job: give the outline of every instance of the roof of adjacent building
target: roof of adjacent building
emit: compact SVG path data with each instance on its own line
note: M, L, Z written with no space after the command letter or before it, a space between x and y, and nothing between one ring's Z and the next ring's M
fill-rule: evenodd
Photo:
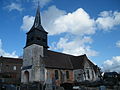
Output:
M12 63L21 64L22 64L23 60L20 58L15 58L5 57L1 56L0 58L0 62Z

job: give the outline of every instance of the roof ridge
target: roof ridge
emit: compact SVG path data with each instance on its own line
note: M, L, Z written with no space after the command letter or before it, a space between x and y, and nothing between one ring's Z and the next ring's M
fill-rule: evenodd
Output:
M22 59L24 58L20 58L10 57L5 57L1 56L0 58L11 59Z
M80 57L86 55L86 54L81 55L77 56L65 53L55 51L51 50L47 50L49 51L53 51L52 52L61 54L71 56L76 57Z
M75 56L73 55L72 55L64 53L51 50L47 50L49 51L53 51L52 52L61 54L71 56Z

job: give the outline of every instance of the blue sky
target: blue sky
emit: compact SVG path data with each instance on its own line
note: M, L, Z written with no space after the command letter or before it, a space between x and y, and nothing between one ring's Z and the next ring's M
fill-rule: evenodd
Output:
M120 1L118 0L40 0L42 25L49 34L48 37L48 44L50 48L49 49L56 51L70 54L75 55L87 54L88 57L95 63L101 67L104 67L104 70L109 70L109 69L118 71L120 64L120 35L119 37L120 31ZM31 27L33 23L35 14L36 13L37 1L39 0L0 0L0 28L1 26L0 33L0 55L4 56L15 57L22 56L24 47L26 42L26 33Z

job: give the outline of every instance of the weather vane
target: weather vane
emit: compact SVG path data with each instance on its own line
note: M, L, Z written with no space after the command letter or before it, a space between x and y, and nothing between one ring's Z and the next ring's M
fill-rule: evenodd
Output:
M38 7L40 7L40 0L38 0Z

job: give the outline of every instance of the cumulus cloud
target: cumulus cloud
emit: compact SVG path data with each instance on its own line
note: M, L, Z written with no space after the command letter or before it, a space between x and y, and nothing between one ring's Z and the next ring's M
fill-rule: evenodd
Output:
M6 6L5 8L9 10L10 11L15 10L20 11L24 10L23 9L20 4L15 3L11 3L11 4Z
M120 12L114 11L115 12L111 11L106 11L100 12L99 16L96 20L90 17L88 13L83 9L82 8L78 8L76 11L69 13L66 12L66 11L58 9L58 8L55 7L57 6L51 6L47 9L49 10L46 10L41 13L42 23L42 24L46 30L47 31L49 32L49 35L55 35L60 34L66 32L71 33L75 35L88 35L95 34L96 30L98 29L105 30L103 31L113 30L114 27L118 25L120 25ZM28 18L29 22L26 22L23 21L24 26L28 25L30 26L34 19L33 20L33 16L30 16L22 20L26 20L27 21Z
M60 39L57 43L55 42L52 43L51 49L56 50L63 51L61 52L65 53L77 56L79 55L86 54L89 56L95 56L99 53L97 52L94 50L93 51L89 45L85 45L87 44L91 44L92 43L92 39L89 37L76 38L72 40L68 37L66 37L62 38L64 37L60 38Z
M119 47L120 49L120 41L117 41L116 43L116 47Z
M69 13L60 17L54 21L53 26L55 27L51 30L54 30L53 34L58 34L62 33L67 32L74 34L81 35L87 35L85 34L90 35L88 34L93 34L95 33L95 29L94 25L95 25L94 19L91 19L89 15L90 14L86 14L88 13L86 12L81 8L80 8L75 11L71 13Z
M23 23L21 27L21 29L25 31L29 31L33 24L34 20L35 17L27 15L23 17Z
M104 71L115 71L120 72L120 56L114 56L114 58L113 56L111 60L108 60L104 61L103 67L104 69Z
M57 9L55 6L50 7L44 14L43 13L44 19L47 15L47 18L42 21L44 22L43 24L44 26L44 23L46 23L45 26L50 35L54 35L59 34L66 32L68 32L74 34L80 35L89 34L93 34L95 33L94 20L90 18L90 16L81 8L80 8L75 11L71 13L66 13L65 11ZM54 13L58 14L55 17ZM46 19L51 18L48 20Z
M8 57L12 57L17 58L19 57L17 56L15 51L11 53L9 53L5 52L2 48L2 42L0 38L0 56Z
M96 23L99 29L101 29L105 31L112 30L115 26L120 25L120 12L114 11L116 12L110 11L104 11L100 13L98 19L97 17Z

